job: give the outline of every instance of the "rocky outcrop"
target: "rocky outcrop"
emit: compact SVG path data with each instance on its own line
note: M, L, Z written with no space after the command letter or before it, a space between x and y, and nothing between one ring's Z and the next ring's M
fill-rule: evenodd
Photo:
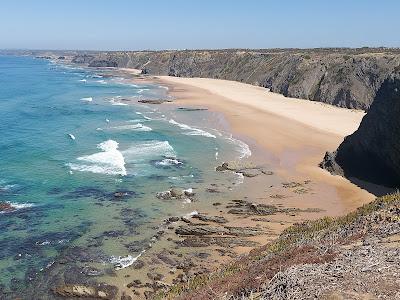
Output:
M118 67L118 63L114 61L110 60L94 60L89 63L89 67Z
M321 166L333 173L346 176L345 177L358 179L372 183L389 187L400 187L400 79L400 75L392 76L385 80L377 93L375 100L368 113L363 119L358 130L350 136L346 137L335 153L327 153Z
M308 99L327 103L342 107L364 109L369 108L383 80L400 67L400 53L398 49L377 48L345 49L278 49L256 50L207 50L116 52L106 52L97 54L88 62L90 66L114 66L139 69L144 70L144 74L177 76L182 77L200 77L226 79L247 83L268 88L272 91L291 97ZM89 57L83 57L86 62Z
M15 208L8 202L0 202L0 212L9 212L15 210Z

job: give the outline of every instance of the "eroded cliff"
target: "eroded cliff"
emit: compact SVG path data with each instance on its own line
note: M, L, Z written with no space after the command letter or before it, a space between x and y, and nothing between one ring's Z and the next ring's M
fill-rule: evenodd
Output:
M377 92L375 99L368 113L363 119L358 130L350 136L346 137L335 153L326 154L321 166L333 173L343 175L346 177L360 179L372 183L396 188L400 187L400 75L393 75L385 80Z
M83 61L93 67L115 66L141 69L146 73L156 75L167 75L185 77L199 77L216 78L239 81L268 88L272 91L291 97L308 99L327 103L342 107L362 109L368 110L384 79L400 69L400 53L398 49L390 49L382 48L376 49L364 48L362 49L314 49L310 50L288 49L260 50L204 50L117 52L106 52L95 55L91 58L78 55L73 59L77 62Z

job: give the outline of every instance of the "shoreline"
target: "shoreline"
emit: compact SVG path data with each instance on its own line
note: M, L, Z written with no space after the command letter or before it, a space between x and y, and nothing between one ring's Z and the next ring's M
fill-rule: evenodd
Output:
M252 144L256 144L265 150L265 157L281 176L294 180L301 178L305 176L323 184L331 186L337 191L338 197L346 207L342 214L353 210L374 199L374 195L358 187L345 178L332 175L318 166L326 152L336 149L346 136L354 132L365 114L364 112L335 107L327 104L305 100L289 98L270 92L266 89L237 82L214 79L169 77L170 76L155 76L153 80L169 87L169 93L177 99L176 104L181 105L191 105L208 108L209 110L222 113L226 119L233 134ZM281 107L278 101L284 101ZM335 129L335 124L341 124ZM251 101L248 97L254 97ZM224 91L228 94L223 96Z
M328 174L317 166L325 151L336 148L342 138L341 134L345 128L337 132L333 129L321 130L297 120L271 112L267 108L259 110L259 101L263 101L266 94L272 94L265 89L233 82L210 79L206 85L199 83L200 79L164 77L137 76L139 72L123 69L114 69L116 73L127 73L134 77L128 79L138 83L155 83L170 88L167 93L178 100L163 104L159 108L175 109L180 106L207 107L210 113L207 126L214 128L223 127L236 138L243 141L250 146L253 154L245 163L265 164L273 170L274 176L261 175L254 178L244 178L245 182L237 189L227 194L217 192L193 204L204 219L167 216L163 223L153 225L158 228L153 245L144 255L135 261L130 267L118 270L118 274L104 278L108 284L117 286L119 297L125 294L135 297L146 296L150 289L155 292L172 284L182 282L193 275L211 272L239 255L248 253L253 249L273 241L284 229L293 224L326 216L342 215L367 202L374 197L342 178ZM254 92L261 94L258 101L242 101ZM227 186L210 184L211 189L227 189ZM361 121L361 113L352 111L353 116L357 116ZM223 95L227 88L232 90L227 95ZM315 104L323 110L325 105ZM304 107L299 99L299 108ZM279 103L275 103L275 107L280 108ZM240 213L230 213L233 209ZM252 211L255 204L256 212ZM354 127L358 124L351 123ZM218 220L224 220L221 224Z
M254 154L245 162L266 164L273 172L274 176L247 178L238 190L226 195L217 207L213 201L198 202L200 215L205 216L206 220L195 218L186 219L182 218L166 223L166 229L152 249L142 259L146 264L165 255L184 258L184 261L195 262L194 266L176 270L173 266L150 268L151 272L158 274L167 287L171 284L182 283L193 275L212 272L238 256L247 254L252 250L269 243L276 239L282 231L291 225L327 216L332 217L342 216L375 199L375 196L356 186L346 179L333 175L317 167L326 151L336 148L347 134L351 134L356 129L364 114L359 111L352 111L309 101L303 106L301 100L297 99L295 106L304 112L314 105L334 119L338 115L347 121L336 131L329 129L331 124L321 124L323 129L307 124L306 119L299 121L267 108L259 109L257 101L244 100L251 92L259 93L259 101L268 101L268 96L283 97L269 92L265 89L239 83L213 79L183 78L156 76L150 78L146 76L132 79L137 83L143 82L154 83L168 87L168 94L174 97L175 101L163 104L168 108L175 107L206 108L215 116L221 115L220 125L226 128L237 138L248 144ZM146 275L141 271L134 271L127 268L119 274L119 292L131 295L131 290L125 288L134 286L134 295L145 294L149 286L141 284L129 284L132 275L146 282ZM238 93L233 99L220 94L232 85L242 91L232 89L231 93ZM213 221L216 217L224 219L224 224ZM192 254L206 256L199 259ZM161 287L151 288L156 292ZM232 234L229 230L238 231ZM305 117L313 117L311 113ZM204 230L211 230L204 234Z

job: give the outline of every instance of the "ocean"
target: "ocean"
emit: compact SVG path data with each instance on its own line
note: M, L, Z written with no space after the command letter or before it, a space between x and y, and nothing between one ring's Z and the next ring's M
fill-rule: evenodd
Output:
M73 250L84 252L91 248L90 257L82 264L102 277L130 266L138 256L144 255L154 242L158 224L168 217L195 214L199 207L210 205L217 198L223 198L223 193L213 194L206 191L212 182L233 190L242 180L237 174L215 172L215 167L225 161L245 159L251 154L249 147L222 130L206 126L214 114L205 110L185 110L173 105L146 105L138 103L137 99L157 99L169 97L165 87L147 83L134 83L109 71L57 64L47 60L30 57L0 56L0 203L10 208L0 212L0 291L6 295L20 295L33 284L37 286L48 279L46 273L59 259L64 258L64 266L72 262L64 257ZM182 199L164 199L159 193L172 188L186 192L189 196ZM75 255L82 260L84 255Z

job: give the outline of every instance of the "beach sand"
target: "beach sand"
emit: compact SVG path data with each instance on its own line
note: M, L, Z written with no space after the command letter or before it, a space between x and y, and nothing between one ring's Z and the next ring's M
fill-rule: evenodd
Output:
M349 181L339 176L334 176L318 167L326 151L332 151L336 149L346 136L354 132L358 127L365 113L361 111L335 107L327 104L301 99L287 98L279 94L273 93L264 88L242 83L224 80L200 78L186 78L163 76L157 76L161 83L168 86L171 94L177 98L179 105L193 105L206 107L214 111L222 112L230 125L232 132L242 138L247 142L253 141L264 148L267 154L268 163L278 170L280 174L288 179L296 180L305 176L316 182L328 185L335 189L345 211L350 211L374 199L374 195L356 186ZM321 195L324 201L329 201L325 196Z

